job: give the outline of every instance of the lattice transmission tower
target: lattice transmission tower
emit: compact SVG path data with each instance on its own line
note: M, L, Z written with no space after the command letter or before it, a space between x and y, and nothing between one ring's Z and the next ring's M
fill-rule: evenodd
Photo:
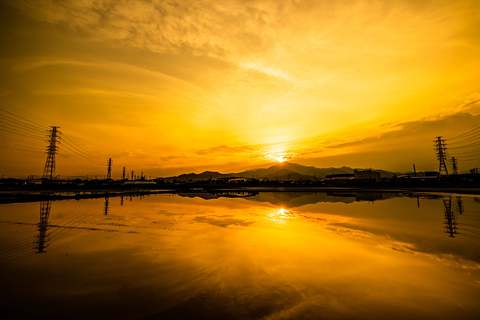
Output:
M110 157L107 162L107 173L106 178L107 180L111 180L112 178L112 160Z
M438 162L439 162L439 175L442 175L443 172L446 175L448 175L447 160L447 153L446 140L441 136L439 136L435 138L434 142L434 146Z
M451 162L453 174L456 175L458 174L458 161L456 157L451 157Z
M43 173L43 177L52 181L55 174L56 160L55 160L58 149L58 143L59 135L60 131L58 126L51 126L49 130L49 134L48 145L46 149L47 156L45 164Z

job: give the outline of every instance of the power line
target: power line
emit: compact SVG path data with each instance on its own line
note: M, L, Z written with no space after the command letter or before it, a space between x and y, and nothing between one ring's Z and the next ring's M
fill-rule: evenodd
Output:
M61 140L64 145L66 145L70 147L76 151L74 152L76 152L85 156L89 157L89 156L88 152L85 151L80 148L71 142L67 139L63 138Z
M0 109L2 117L1 121L3 125L0 128L0 132L7 134L15 135L35 140L39 142L44 141L45 137L51 138L51 131L47 130L48 126L44 125L3 109ZM90 163L95 162L87 151L77 143L70 137L62 132L62 135L57 135L56 140L56 149L61 142L62 146L62 150L68 154L79 157L89 161ZM17 150L23 152L28 152L28 150ZM45 135L41 133L43 132L50 133Z
M77 151L71 148L70 146L66 145L62 145L62 149L66 151L72 155L81 157L85 159L86 160L91 161L91 159L89 157L77 152Z
M0 109L0 112L3 112L2 117L3 119L29 129L32 130L42 130L47 127L46 125L36 124L35 124L29 120L17 116L11 112L4 110Z
M450 138L449 141L454 141L458 139L464 139L465 136L469 136L470 134L480 132L480 126L476 126L466 131L455 136Z
M0 127L0 131L8 134L21 136L22 137L33 139L37 139L37 141L45 140L44 139L45 137L46 136L42 137L38 135L34 135L29 133L23 132L19 132L7 127Z
M21 122L33 128L40 129L47 127L47 125L45 124L38 123L34 122L31 120L14 113L4 109L0 109L0 112L4 112L4 116L10 117L10 119L16 119L16 121Z
M7 122L4 121L4 119L2 119L2 126L3 128L7 128L11 130L16 132L19 131L21 132L39 136L40 134L40 132L45 131L45 129L41 130L34 130L29 128L23 127L22 126L15 123Z
M479 143L480 141L480 133L478 136L474 136L470 137L467 139L461 141L453 142L449 142L449 144L455 147L466 145L470 145L472 144Z

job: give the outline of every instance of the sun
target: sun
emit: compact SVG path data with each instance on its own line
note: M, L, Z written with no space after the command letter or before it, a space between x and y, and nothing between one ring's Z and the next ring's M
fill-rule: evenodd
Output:
M283 163L288 160L285 154L272 154L274 155L269 155L269 158L274 161L278 163Z
M275 146L277 147L273 148L265 153L265 157L270 160L274 161L278 163L283 163L289 160L291 156L286 150L284 147Z

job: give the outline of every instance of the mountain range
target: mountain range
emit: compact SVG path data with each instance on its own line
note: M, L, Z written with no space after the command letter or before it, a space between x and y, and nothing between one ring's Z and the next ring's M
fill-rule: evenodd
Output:
M336 168L332 167L328 168L319 168L311 166L306 166L294 163L283 163L264 168L248 170L236 173L223 173L212 171L207 171L200 173L192 173L184 174L173 177L164 178L168 180L185 181L191 181L191 182L222 178L249 178L275 180L314 180L323 178L328 175L335 174L344 174L353 173L355 169L346 166ZM377 170L386 175L390 175L393 173L381 170Z

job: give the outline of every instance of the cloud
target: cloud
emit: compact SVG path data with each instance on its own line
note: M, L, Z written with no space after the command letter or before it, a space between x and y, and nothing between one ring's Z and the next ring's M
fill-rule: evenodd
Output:
M109 90L93 88L76 88L72 89L68 89L48 90L34 90L33 93L35 95L43 95L52 96L56 95L65 96L77 95L106 96L141 99L152 100L159 100L159 98L155 96L151 95L141 94L136 92L132 92L116 90Z
M155 52L182 51L187 50L195 54L222 57L243 51L236 39L251 43L256 47L261 47L265 33L261 36L254 31L263 29L269 19L269 15L262 5L254 2L219 1L118 1L114 0L96 1L59 1L48 0L40 2L26 0L22 1L12 1L12 5L33 17L39 20L55 24L64 25L73 30L80 32L98 40L120 41L130 46L148 49Z
M309 138L315 140L322 141L322 145L320 149L316 150L314 148L302 153L304 155L312 154L329 150L333 150L344 149L350 147L362 147L368 145L374 145L379 143L392 145L392 141L397 139L406 138L418 139L420 137L427 136L433 139L436 136L441 135L447 138L452 137L476 127L480 121L480 93L473 93L466 98L464 102L450 108L451 112L445 115L438 114L434 116L412 121L383 123L378 126L383 132L366 137L345 139L332 138L328 139L324 137Z
M428 131L407 125L405 120L441 112L438 102L447 106L464 93L478 91L478 1L442 1L420 5L417 1L266 1L203 0L199 1L53 0L10 0L5 25L11 45L2 54L5 85L1 86L12 93L7 97L18 110L24 104L33 116L44 115L52 122L62 117L70 128L93 138L98 135L91 127L105 132L104 148L133 149L138 145L152 152L150 158L129 159L133 166L144 167L146 163L159 172L177 172L182 168L239 171L248 167L264 165L269 141L288 141L282 155L294 154L292 161L317 165L385 166L380 161L386 160L391 169L400 167L393 160L408 163L418 155L426 165L431 151L431 136L439 128ZM462 105L446 110L473 114L477 104L474 96ZM162 149L155 149L156 139L176 147L167 153ZM348 135L335 135L330 139L317 139L320 134L344 130ZM466 129L467 122L458 125L454 122L447 135ZM378 123L387 121L398 122L379 129ZM136 129L127 135L125 128L135 125ZM415 151L405 152L414 144ZM420 144L425 151L417 152ZM124 144L117 144L120 136Z
M475 99L474 94L463 103L451 109L454 110L466 110L439 117L419 119L419 120L387 124L378 126L383 131L374 135L358 138L335 138L334 134L328 139L324 137L312 137L308 139L310 146L306 146L305 141L289 141L295 155L291 161L318 166L336 166L347 165L355 167L374 167L387 169L395 171L409 170L412 161L417 163L417 167L425 170L434 168L435 164L433 157L432 141L436 136L441 135L448 139L477 126L480 121L480 114L473 113L480 108L480 100ZM201 156L222 157L236 156L258 159L265 159L265 151L269 145L220 145L195 151L194 154ZM463 166L464 170L480 161L475 162L460 155L459 160L463 160ZM450 154L454 155L453 149Z
M478 126L480 122L480 114L461 112L434 119L425 119L388 125L386 132L358 139L354 139L337 143L331 142L319 147L309 149L304 154L304 162L313 165L320 165L325 166L342 164L346 165L364 167L374 167L400 171L409 170L412 163L417 163L417 169L428 170L435 169L436 163L433 147L433 139L437 136L445 137L449 146L449 156L455 156L462 164L462 172L480 163L478 155L479 149L477 144L479 137L475 136L451 139ZM480 106L479 101L468 104L469 110L474 110ZM456 147L460 145L468 145L461 150Z
M475 9L475 2L463 1L453 4L447 2L435 5L434 10L427 5L419 6L409 2L393 2L387 5L382 1L345 3L338 1L319 2L273 1L217 1L213 0L195 1L164 1L160 0L142 1L110 0L96 1L14 0L11 4L36 19L63 26L99 41L108 40L139 48L145 48L154 52L169 52L188 51L194 54L210 56L230 60L245 56L254 57L267 50L278 54L286 43L304 42L311 48L322 48L342 50L350 46L353 40L360 52L387 55L398 53L393 45L381 48L365 45L365 41L375 36L380 40L392 39L401 44L404 39L410 40L418 36L430 40L417 43L423 47L435 42L437 38L450 39L446 33L468 36L463 25L449 25ZM347 23L365 35L354 39L343 39L342 23ZM431 23L443 24L449 27L432 32ZM269 67L263 67L267 74L286 75ZM373 19L380 28L371 28ZM453 44L463 43L459 39L454 38ZM397 30L395 34L385 31L393 28ZM419 21L419 13L425 18ZM338 31L339 36L331 37Z
M228 155L242 153L248 153L257 152L259 147L259 146L250 145L232 146L224 145L220 145L218 146L214 146L214 147L197 150L195 153L199 155L209 155L213 154L217 155L222 154L226 154Z
M166 80L174 83L178 85L187 86L189 90L199 93L200 88L187 81L163 72L131 64L115 62L99 61L93 61L74 59L67 59L51 57L35 57L20 62L13 65L12 69L17 72L27 72L48 67L55 67L62 66L110 70L110 71L141 75L142 76L156 78L160 80Z
M260 63L254 62L244 62L240 64L240 66L245 69L250 70L261 73L268 76L283 80L290 82L294 82L296 81L288 72L278 69L264 65Z

